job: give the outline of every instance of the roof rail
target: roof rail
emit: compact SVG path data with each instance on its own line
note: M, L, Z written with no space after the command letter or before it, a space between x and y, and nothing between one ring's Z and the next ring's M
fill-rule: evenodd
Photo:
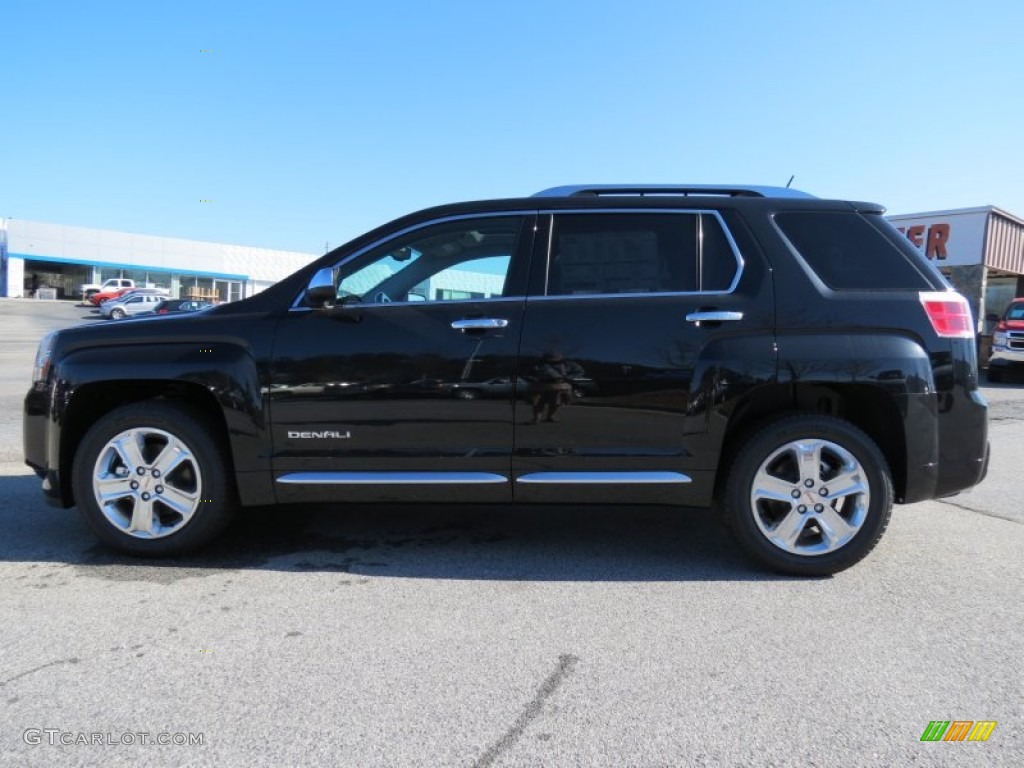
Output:
M667 184L613 185L574 185L554 187L534 194L533 197L562 197L620 195L678 195L682 196L697 195L711 195L741 197L812 198L815 196L802 191L786 187L780 187L749 185L673 185Z

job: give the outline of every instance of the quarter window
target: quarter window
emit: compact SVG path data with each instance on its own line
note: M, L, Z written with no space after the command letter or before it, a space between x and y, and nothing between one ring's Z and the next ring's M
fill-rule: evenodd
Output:
M724 291L730 288L738 268L736 256L716 217L712 215L692 213L678 214L576 214L555 216L546 293L552 295L620 294L676 292Z
M901 251L865 218L854 213L822 212L781 212L775 215L776 224L799 254L827 287L833 290L930 290L931 286L924 276Z

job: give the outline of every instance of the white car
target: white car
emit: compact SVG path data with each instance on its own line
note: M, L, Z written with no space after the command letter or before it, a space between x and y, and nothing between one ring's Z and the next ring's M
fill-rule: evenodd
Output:
M111 319L121 319L127 316L141 313L152 312L156 306L167 298L165 294L151 293L134 293L116 300L110 300L100 305L100 314Z

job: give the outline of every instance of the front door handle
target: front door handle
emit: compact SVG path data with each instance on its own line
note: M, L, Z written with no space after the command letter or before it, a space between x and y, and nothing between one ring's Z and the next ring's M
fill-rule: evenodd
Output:
M509 321L505 318L471 318L466 319L455 320L451 323L451 327L456 330L466 331L467 330L488 330L508 327Z
M709 310L692 312L686 315L686 320L690 322L700 323L701 322L712 322L735 321L742 320L744 313L737 311L730 311Z

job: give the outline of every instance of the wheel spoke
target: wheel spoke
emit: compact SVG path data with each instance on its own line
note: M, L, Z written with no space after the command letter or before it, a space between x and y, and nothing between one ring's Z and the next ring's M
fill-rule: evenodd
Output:
M131 470L144 465L145 463L139 443L140 432L133 431L122 436L110 445L118 454L125 465Z
M772 538L776 540L783 546L789 549L793 549L806 524L806 517L800 513L793 509L778 523L772 531Z
M794 447L797 456L801 481L812 480L815 484L820 480L822 443L819 439L815 441L805 441L794 443Z
M151 534L153 531L154 520L152 500L144 501L140 498L136 498L134 507L128 529L129 533L138 533Z
M191 458L191 454L178 440L170 440L152 464L152 469L158 470L164 476L168 475L184 461Z
M188 517L193 513L198 497L198 493L190 493L171 486L165 486L163 493L158 497L160 501L173 510L184 517Z
M761 471L756 477L752 494L756 498L794 503L792 493L795 487L793 484Z
M114 476L102 478L97 478L95 485L100 501L105 503L133 495L134 492L130 486L131 479Z
M826 506L824 511L818 515L817 520L818 524L821 529L823 538L829 550L835 549L841 546L856 532L857 528L851 525L831 507Z
M829 498L839 498L850 495L863 492L867 490L863 482L863 472L858 466L857 468L841 473L834 478L828 481Z

